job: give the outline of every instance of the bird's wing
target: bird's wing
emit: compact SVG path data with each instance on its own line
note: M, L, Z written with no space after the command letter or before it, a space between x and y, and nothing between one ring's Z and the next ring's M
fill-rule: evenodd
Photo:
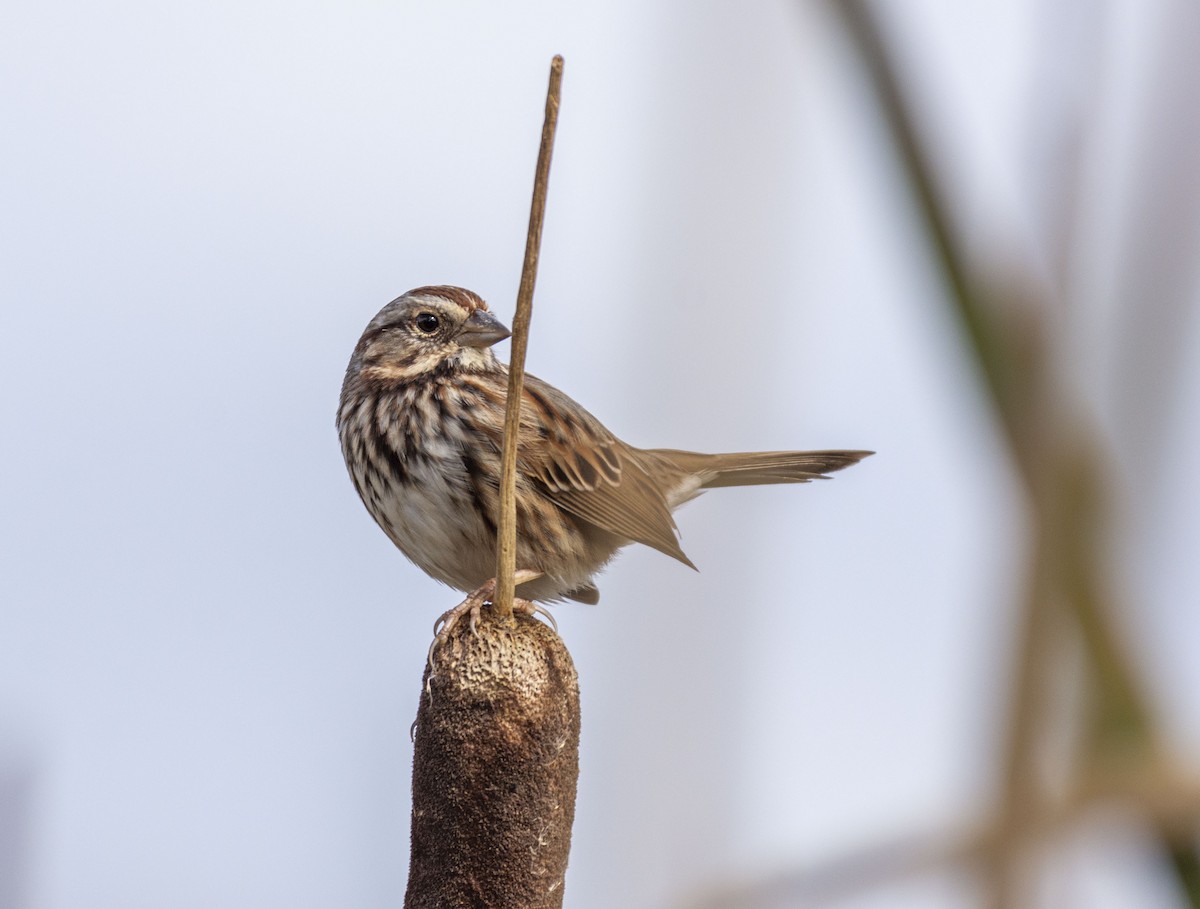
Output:
M534 376L525 376L519 463L521 471L544 487L555 503L572 515L620 537L647 545L695 568L680 547L662 482L657 482L639 457L639 452L617 439L594 417L566 395Z

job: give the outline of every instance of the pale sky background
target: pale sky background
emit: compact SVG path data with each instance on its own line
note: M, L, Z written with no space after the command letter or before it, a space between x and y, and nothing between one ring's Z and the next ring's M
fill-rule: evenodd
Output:
M629 550L601 577L601 606L556 609L580 673L583 703L582 772L566 904L574 909L670 907L732 881L825 862L861 846L978 821L993 790L1023 527L1020 497L862 80L826 7L816 2L400 3L49 3L0 8L0 905L17 909L399 907L407 875L411 723L433 619L458 599L406 562L368 518L346 477L332 424L343 368L361 329L382 304L417 284L456 283L480 292L507 321L516 295L549 57L565 54L566 75L528 368L571 394L632 444L716 450L863 447L880 454L826 484L715 492L680 513L683 542L700 575L646 549ZM1033 258L1063 290L1071 363L1124 473L1120 577L1133 607L1124 618L1177 744L1200 761L1200 339L1196 314L1200 229L1200 10L1185 0L1037 3L898 0L886 8L963 223L978 250ZM1118 814L1065 845L1043 888L1047 907L1175 907L1144 844ZM844 901L855 909L953 909L977 904L967 881L947 875Z

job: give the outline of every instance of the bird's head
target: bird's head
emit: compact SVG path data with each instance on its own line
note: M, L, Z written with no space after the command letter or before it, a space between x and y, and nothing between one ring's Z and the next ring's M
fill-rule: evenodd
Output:
M386 305L368 325L359 341L351 362L351 369L380 380L409 380L440 371L457 369L476 370L497 368L497 361L490 346L510 336L510 330L490 313L484 300L471 291L451 286L428 286L411 290Z

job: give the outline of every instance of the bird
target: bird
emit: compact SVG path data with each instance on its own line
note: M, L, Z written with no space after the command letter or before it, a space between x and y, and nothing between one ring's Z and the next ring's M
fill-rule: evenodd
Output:
M348 473L367 511L396 547L430 577L468 594L462 605L439 618L441 636L465 613L475 622L481 605L494 595L500 479L508 369L491 348L512 334L478 294L460 287L441 285L414 288L388 303L370 320L349 357L335 423ZM539 378L526 374L521 398L516 486L516 593L527 610L545 612L533 604L570 600L594 605L600 598L595 576L625 546L639 542L695 568L681 547L672 512L705 491L724 487L805 483L854 464L874 452L858 450L782 451L710 454L672 449L641 449L620 440L578 402Z

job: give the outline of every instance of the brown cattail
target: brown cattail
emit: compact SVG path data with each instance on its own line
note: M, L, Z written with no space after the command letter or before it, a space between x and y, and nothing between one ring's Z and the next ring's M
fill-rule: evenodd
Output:
M572 660L558 635L545 624L522 614L502 621L486 607L474 633L466 621L459 622L433 655L417 718L413 780L412 850L405 909L561 909L578 777L579 701L577 676Z

